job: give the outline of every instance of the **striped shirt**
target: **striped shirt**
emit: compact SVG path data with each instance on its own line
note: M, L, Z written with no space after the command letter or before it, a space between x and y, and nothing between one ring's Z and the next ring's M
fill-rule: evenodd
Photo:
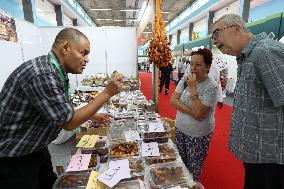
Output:
M266 34L259 34L251 41L247 45L243 50L241 57L237 58L238 66L238 79L235 90L229 145L229 147L238 159L248 163L269 163L284 164L284 78L284 44L267 38Z
M65 95L64 84L53 64L49 62L48 57L44 55L28 61L22 64L15 70L10 75L4 85L0 94L0 157L10 157L27 155L43 149L52 141L56 138L61 129L59 126L68 121L72 118L74 111L71 103ZM67 74L65 73L67 81L68 79Z

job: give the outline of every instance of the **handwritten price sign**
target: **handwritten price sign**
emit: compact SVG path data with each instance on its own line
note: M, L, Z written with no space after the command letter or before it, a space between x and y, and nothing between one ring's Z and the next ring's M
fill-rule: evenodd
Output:
M91 154L76 154L72 156L70 162L67 167L66 172L75 171L80 171L87 170L88 168L89 163L91 158Z
M99 135L84 135L81 139L76 146L76 147L81 148L92 148L94 147L96 143L99 138Z
M165 132L164 126L163 123L157 122L158 123L150 122L149 125L149 132Z
M143 157L154 156L160 156L158 144L157 142L153 142L149 143L142 143L142 155Z

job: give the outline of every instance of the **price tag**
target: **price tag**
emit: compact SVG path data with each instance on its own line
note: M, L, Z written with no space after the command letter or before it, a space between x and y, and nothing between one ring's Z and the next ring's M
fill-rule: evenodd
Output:
M165 132L163 123L157 122L158 123L152 122L150 122L149 125L149 132Z
M109 163L109 169L104 173L98 177L98 180L102 182L111 188L117 184L120 180L126 178L130 178L131 176L130 177L129 161L126 159L122 160L112 161Z
M112 168L121 167L122 172L121 173L122 178L131 178L129 164L129 160L127 159L121 159L123 160L110 161L109 164L109 169Z
M118 168L111 169L113 168L109 169L97 178L99 179L98 180L102 182L111 188L117 184L122 178L120 174L121 170L121 167L116 167Z
M152 142L150 143L142 143L142 157L153 156L160 156L158 144L157 142Z
M91 148L95 146L95 144L99 137L99 135L84 135L81 139L76 146L76 147L81 148Z
M76 154L72 156L70 162L67 167L66 172L75 171L80 171L87 170L88 168L89 163L91 158L91 154Z
M124 135L127 142L140 140L141 139L138 132L134 130L130 130L132 131L124 131Z
M97 178L99 174L98 172L94 171L92 171L88 181L86 189L97 189L98 187Z

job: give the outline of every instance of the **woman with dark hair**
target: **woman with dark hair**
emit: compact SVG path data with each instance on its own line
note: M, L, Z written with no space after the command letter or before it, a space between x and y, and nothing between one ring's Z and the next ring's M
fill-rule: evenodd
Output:
M183 161L188 169L193 175L194 181L199 181L203 164L207 154L214 127L214 116L215 106L217 101L218 87L217 83L207 76L213 59L211 51L205 48L193 52L190 67L192 74L187 77L182 79L177 86L175 91L171 98L171 105L177 109L176 122L176 145ZM184 79L186 82L186 87L184 84Z

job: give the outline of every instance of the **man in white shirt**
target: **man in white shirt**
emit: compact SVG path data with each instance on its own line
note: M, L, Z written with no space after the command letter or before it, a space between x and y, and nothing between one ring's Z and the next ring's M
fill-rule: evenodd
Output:
M187 58L183 57L181 62L180 60L178 63L178 81L180 81L184 74L186 69L186 64L185 66L186 60L186 59Z

